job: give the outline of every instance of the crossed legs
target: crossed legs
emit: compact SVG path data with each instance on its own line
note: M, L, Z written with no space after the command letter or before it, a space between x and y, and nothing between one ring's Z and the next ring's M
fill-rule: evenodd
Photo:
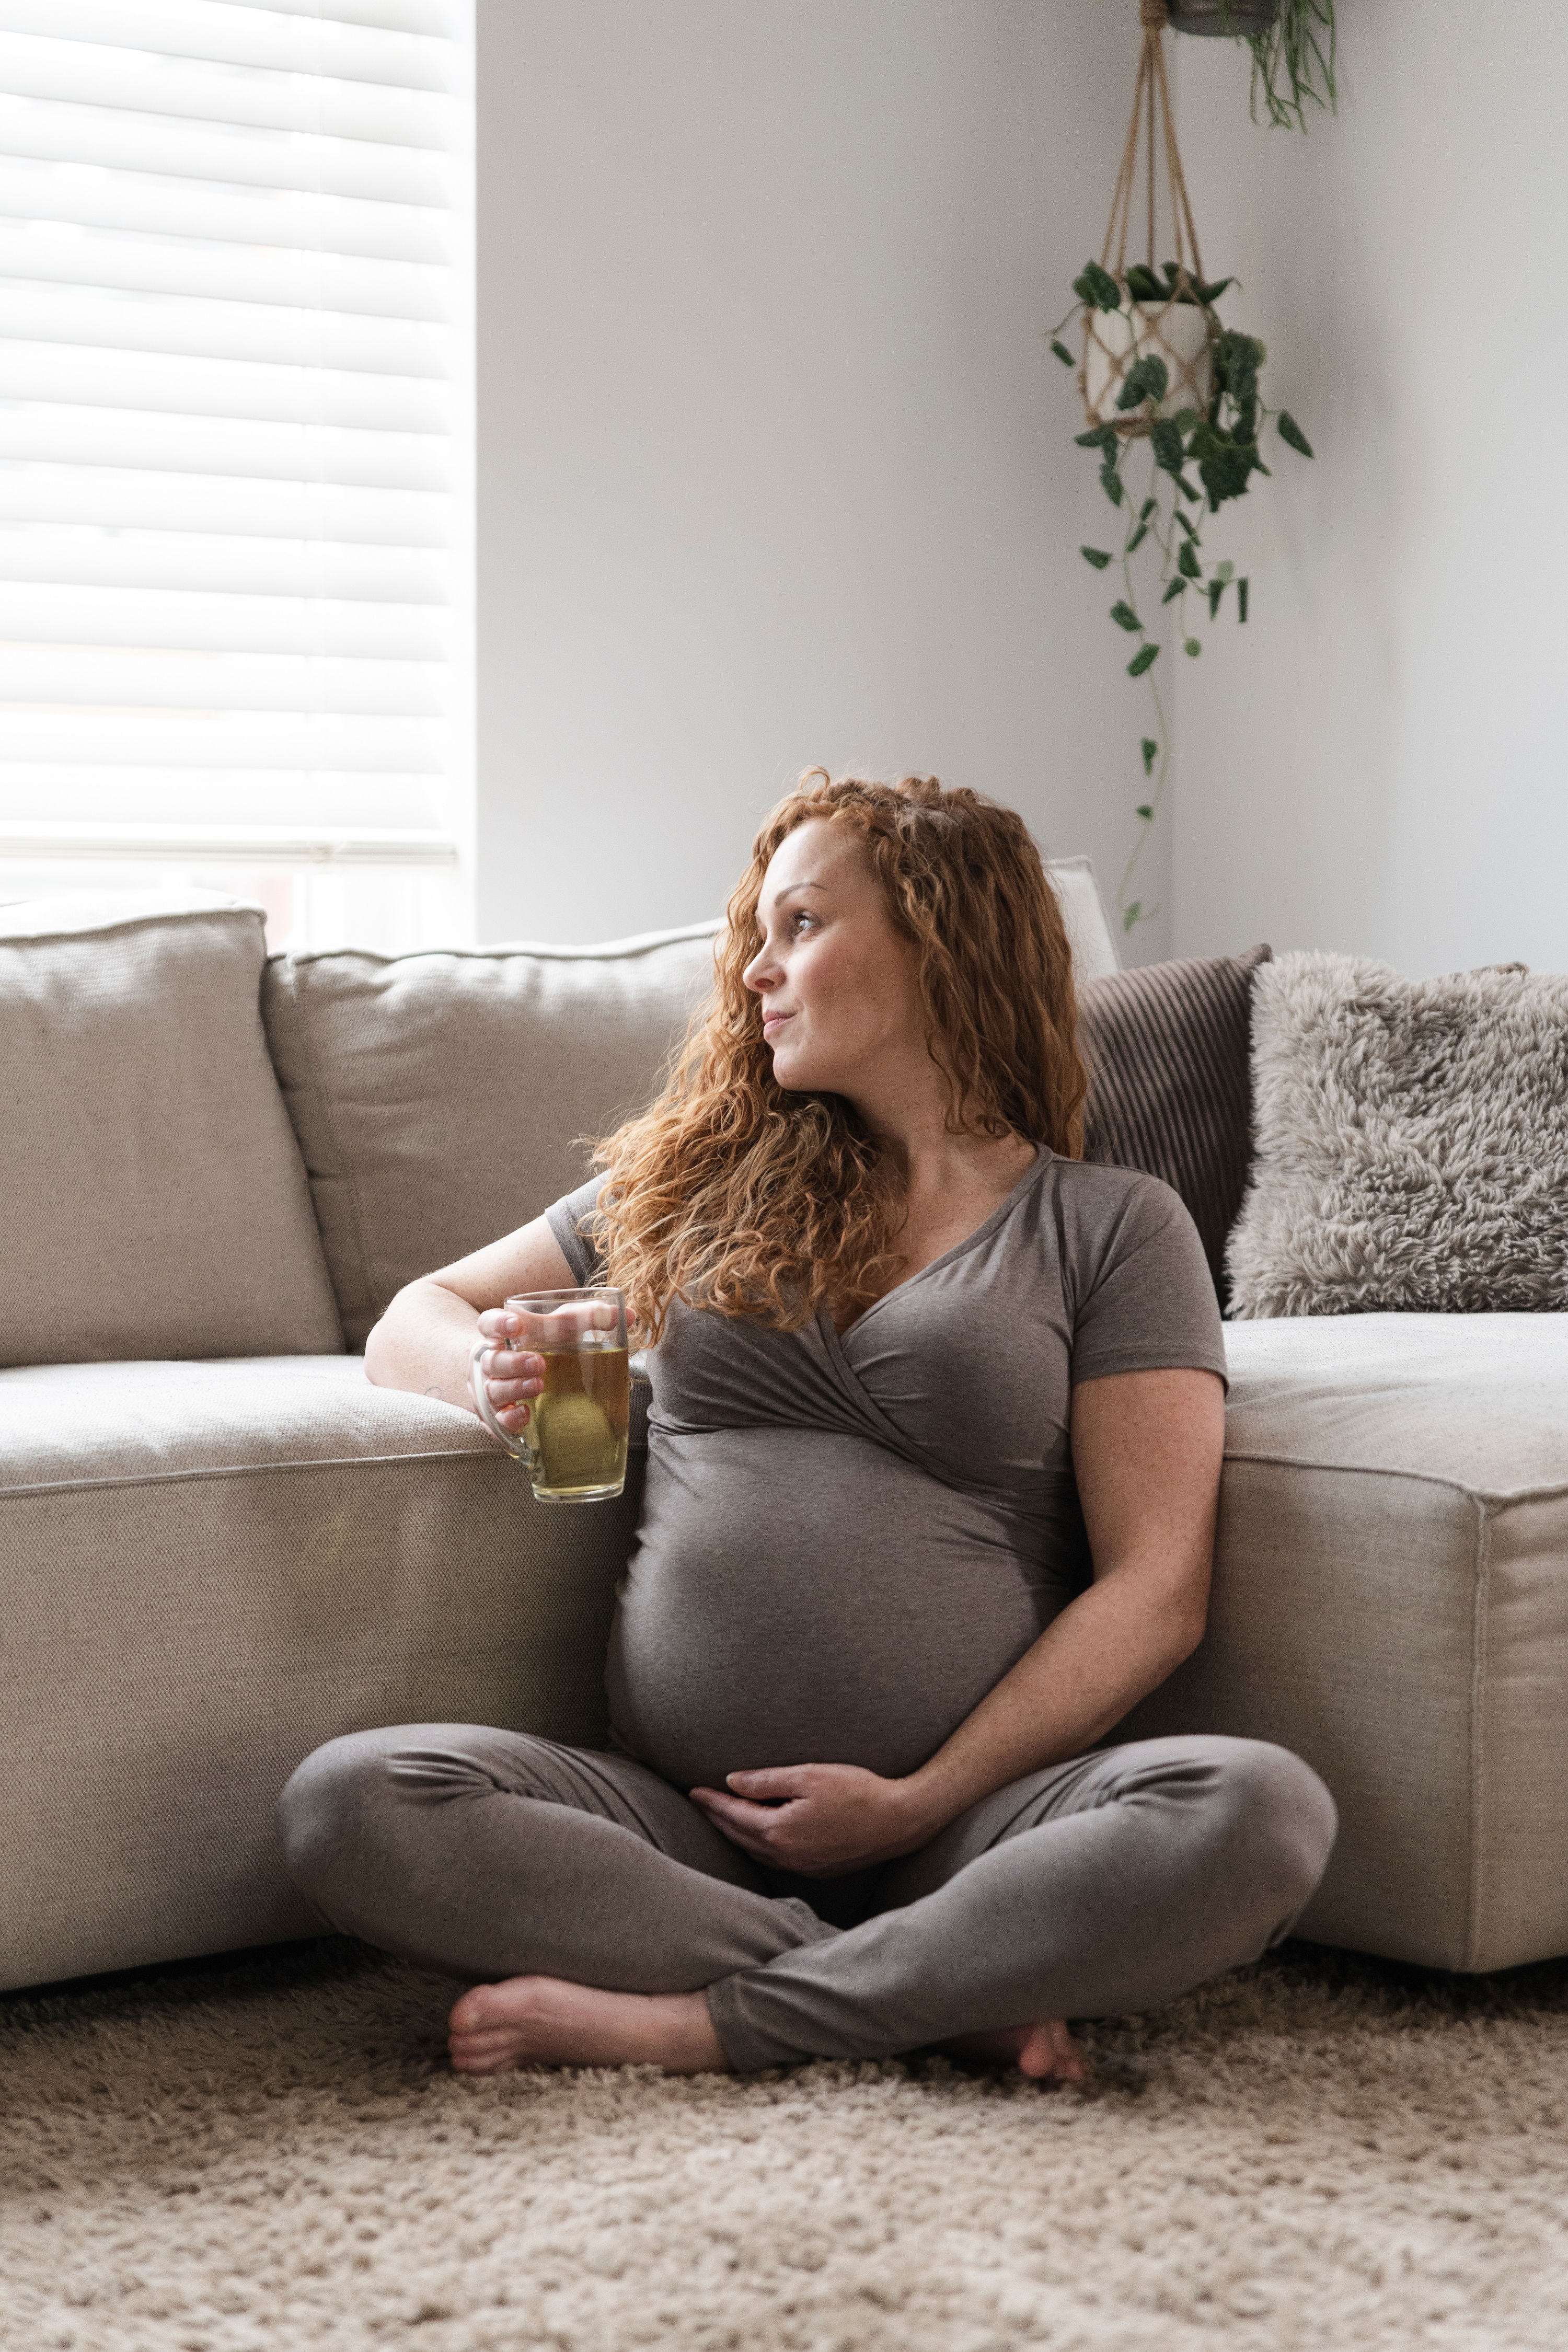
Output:
M954 2041L1036 2058L1030 2072L1073 2072L1059 2044L1028 2042L1032 2023L1147 2009L1261 1951L1285 1933L1320 1878L1335 1832L1332 1801L1300 1759L1265 1743L1190 1737L1101 1750L1028 1776L970 1809L925 1847L876 1874L858 1923L835 1928L797 1895L782 1894L677 1790L631 1759L475 1726L397 1727L332 1740L303 1762L280 1801L280 1828L289 1873L331 1923L370 1942L473 1982L454 2012L455 2055L488 2062L647 2059L682 2071L725 2063L742 2071L819 2056L872 2057ZM532 1989L505 2003L485 1996L521 1979Z

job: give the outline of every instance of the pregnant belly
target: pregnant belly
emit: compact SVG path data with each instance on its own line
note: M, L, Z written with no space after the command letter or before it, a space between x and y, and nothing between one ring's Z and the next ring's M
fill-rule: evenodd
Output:
M853 1763L891 1777L912 1771L937 1749L1072 1595L1077 1562L1041 1565L1038 1542L984 1501L957 1493L872 1442L846 1433L727 1430L654 1438L639 1543L628 1569L612 1635L608 1674L611 1720L619 1741L677 1786L718 1785L734 1769L810 1761Z

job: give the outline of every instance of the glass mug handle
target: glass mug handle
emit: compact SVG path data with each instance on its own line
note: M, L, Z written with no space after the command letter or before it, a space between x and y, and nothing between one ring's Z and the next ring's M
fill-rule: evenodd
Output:
M525 1433L509 1432L500 1422L488 1396L484 1370L485 1362L499 1344L481 1337L470 1352L470 1387L479 1416L487 1428L514 1459L522 1462L531 1459Z

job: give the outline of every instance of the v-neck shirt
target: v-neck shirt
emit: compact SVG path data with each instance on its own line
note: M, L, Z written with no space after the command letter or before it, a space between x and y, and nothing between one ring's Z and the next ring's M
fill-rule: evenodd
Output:
M1061 1159L1047 1150L973 1233L875 1301L840 1335L826 1312L795 1333L677 1301L646 1365L653 1391L641 1525L619 1591L606 1673L614 1743L682 1788L719 1784L736 1769L809 1761L846 1762L900 1777L935 1751L1087 1580L1090 1566L1069 1454L1072 1386L1118 1372L1177 1367L1226 1372L1222 1328L1206 1260L1190 1216L1175 1193L1149 1175ZM593 1235L598 1178L553 1204L548 1219L577 1282L603 1279Z

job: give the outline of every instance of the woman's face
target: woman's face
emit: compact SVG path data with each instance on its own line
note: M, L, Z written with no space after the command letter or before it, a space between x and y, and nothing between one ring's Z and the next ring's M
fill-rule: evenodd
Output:
M850 826L817 817L796 828L776 850L765 875L756 919L763 942L742 976L762 999L764 1037L773 1051L774 1077L788 1090L837 1092L865 1109L931 1066L925 1045L916 946L894 929L866 845Z

